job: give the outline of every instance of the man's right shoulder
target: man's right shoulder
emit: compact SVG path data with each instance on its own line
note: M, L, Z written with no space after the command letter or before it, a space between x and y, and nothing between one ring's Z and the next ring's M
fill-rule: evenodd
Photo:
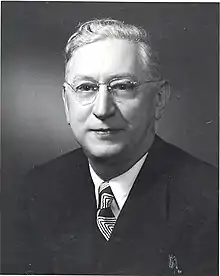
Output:
M23 183L23 188L27 191L31 191L31 193L41 193L50 195L55 194L61 194L71 188L77 185L77 182L84 182L85 177L89 177L88 161L81 148L76 149L76 150L69 152L50 161L44 164L36 166L32 169L27 174Z
M86 166L88 163L87 159L83 152L82 148L78 148L74 150L62 155L43 164L34 166L33 170L30 171L30 173L50 173L55 174L61 172L66 172L70 171L72 172L78 168L83 167L81 166Z

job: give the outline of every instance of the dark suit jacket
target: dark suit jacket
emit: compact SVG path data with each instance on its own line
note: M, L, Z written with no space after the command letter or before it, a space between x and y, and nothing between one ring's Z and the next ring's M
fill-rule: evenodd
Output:
M96 225L96 204L93 184L89 172L87 159L80 148L33 170L26 179L24 192L23 209L20 215L20 234L23 234L23 240L19 244L19 267L15 273L31 272L39 274L126 274L154 276L159 275L210 276L217 275L217 268L218 228L216 223L217 219L217 189L218 177L217 170L211 166L193 157L156 136L147 158L136 180L128 198L119 216L109 242L105 242Z

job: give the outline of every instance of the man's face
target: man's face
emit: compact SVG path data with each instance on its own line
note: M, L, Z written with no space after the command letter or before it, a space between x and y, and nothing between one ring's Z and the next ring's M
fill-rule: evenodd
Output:
M89 158L106 158L126 156L126 158L131 158L138 154L144 153L149 133L154 131L154 127L156 106L156 89L157 85L154 83L148 83L140 86L135 89L135 98L124 100L119 102L115 100L105 85L101 85L95 101L87 105L83 105L77 101L73 91L67 85L63 96L67 118L77 140L87 154ZM143 70L143 65L138 56L137 49L137 45L128 41L119 39L106 39L85 45L77 49L69 61L66 68L66 81L72 85L75 79L83 82L86 81L97 83L105 83L115 78L124 78L142 82L149 79L149 74Z

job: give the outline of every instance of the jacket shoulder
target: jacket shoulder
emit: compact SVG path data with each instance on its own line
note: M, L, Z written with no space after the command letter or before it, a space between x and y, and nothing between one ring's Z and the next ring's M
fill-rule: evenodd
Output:
M76 168L86 164L87 160L81 148L78 148L76 149L60 156L41 165L39 165L35 166L33 170L29 173L35 172L33 173L43 172L54 173L62 171L66 171L71 168L75 167Z
M201 178L202 183L203 182L209 178L209 177L217 182L218 178L218 169L210 164L195 157L181 149L167 142L166 142L159 138L161 143L160 148L161 153L160 155L162 164L165 165L167 171L174 175L179 175L182 177L190 176L193 180L194 177Z
M218 169L204 161L198 159L178 148L170 144L166 143L166 149L167 153L169 152L168 170L170 179L169 180L169 186L173 208L174 210L181 206L182 210L189 211L192 215L196 215L201 214L200 218L204 217L206 219L211 216L211 217L215 217L218 209Z
M153 160L153 166L157 167L156 174L164 175L166 180L166 188L169 192L170 202L173 206L173 210L183 208L193 209L197 212L200 212L208 215L210 213L216 212L218 203L218 169L204 161L200 160L179 148L167 142L156 136L156 144L152 150Z
M81 148L80 148L73 151L63 155L44 164L34 167L25 177L23 182L21 186L21 195L27 200L34 202L39 202L46 205L49 209L50 203L58 204L64 202L66 198L72 196L73 199L78 194L83 187L82 182L88 181L89 177L88 161L83 152Z
M86 158L81 148L77 149L60 156L41 165L38 165L28 172L27 177L32 179L36 177L36 178L41 177L51 178L51 176L55 180L60 177L63 177L64 175L77 174L78 171L83 168L87 166L88 163Z

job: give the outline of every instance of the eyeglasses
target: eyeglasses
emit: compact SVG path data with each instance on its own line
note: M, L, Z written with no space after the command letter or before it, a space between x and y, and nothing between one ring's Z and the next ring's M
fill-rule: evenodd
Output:
M138 87L144 84L149 83L157 82L162 79L151 80L147 80L143 82L131 81L133 80L127 79L120 79L116 78L118 79L113 79L108 82L104 82L102 83L98 82L94 82L86 80L87 81L83 80L76 81L71 84L65 81L65 82L71 89L73 91L77 101L82 105L87 105L93 103L99 91L101 85L105 85L115 101L120 102L134 98L136 93L135 94L137 87Z

